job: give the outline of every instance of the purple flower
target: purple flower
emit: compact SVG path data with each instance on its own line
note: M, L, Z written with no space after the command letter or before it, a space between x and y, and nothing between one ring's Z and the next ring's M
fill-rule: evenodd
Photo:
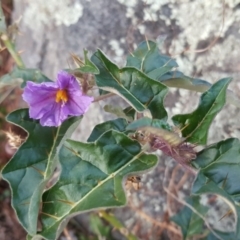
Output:
M82 115L88 110L89 106L93 100L93 97L87 96L82 93L80 86L77 81L75 77L64 71L59 71L56 82L44 82L39 84L29 81L28 81L23 93L23 98L29 105L29 114L31 118L36 119L40 119L40 124L43 126L59 126L65 120L70 116L77 116Z

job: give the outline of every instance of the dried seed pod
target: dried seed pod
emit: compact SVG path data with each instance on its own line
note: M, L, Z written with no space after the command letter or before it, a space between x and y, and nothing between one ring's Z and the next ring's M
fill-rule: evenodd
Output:
M5 132L4 130L4 134L5 133L8 140L8 142L11 148L14 149L18 149L21 145L23 142L25 140L21 138L21 137L17 135L10 129L10 130Z
M191 160L196 158L195 145L185 142L185 138L180 137L176 132L172 132L167 130L148 126L144 127L138 128L134 136L135 139L139 141L142 145L149 145L151 151L161 150L166 155L170 156L182 165L188 168L188 164L189 164Z
M125 184L127 189L135 188L133 189L138 190L140 189L140 185L141 179L139 176L129 176L127 179L126 183Z
M169 145L173 146L177 146L183 142L184 142L185 139L180 137L177 133L168 131L168 130L158 128L147 126L146 127L142 127L137 130L138 133L144 135L146 139L147 138L150 139L154 139L158 138Z

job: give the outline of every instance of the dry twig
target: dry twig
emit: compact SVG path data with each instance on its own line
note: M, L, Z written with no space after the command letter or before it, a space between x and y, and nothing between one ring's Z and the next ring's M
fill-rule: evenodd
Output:
M158 227L163 228L180 236L182 235L180 231L170 223L164 222L160 222L156 220L144 212L137 208L131 205L129 207L136 212L139 216L143 218L147 221Z

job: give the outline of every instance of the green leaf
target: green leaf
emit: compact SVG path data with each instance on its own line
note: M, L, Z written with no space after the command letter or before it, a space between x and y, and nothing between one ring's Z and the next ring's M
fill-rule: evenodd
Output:
M28 109L21 109L13 112L8 115L7 120L28 132L28 139L25 141L2 171L2 175L5 180L7 180L10 185L12 193L12 205L16 212L19 221L29 234L35 234L37 230L37 221L41 200L42 193L44 190L49 179L52 175L58 160L57 154L58 150L57 147L60 147L65 139L70 136L70 135L79 123L80 118L71 118L67 120L59 127L44 127L39 124L38 121L31 119L28 114Z
M229 84L231 80L230 78L225 78L220 80L216 83L212 85L212 86L209 90L202 94L201 99L199 105L196 110L191 113L187 114L183 114L175 115L172 119L175 125L180 126L184 128L182 132L183 137L187 138L188 143L189 142L201 144L206 144L207 140L208 130L215 116L220 112L226 101L226 91Z
M5 75L0 78L0 87L8 85L17 84L21 85L22 88L25 87L26 83L26 81L32 81L38 83L51 81L51 80L41 73L39 70L35 69L27 69L23 68L15 67L12 72L9 73Z
M208 89L213 85L208 82L204 80L196 78L192 78L185 75L182 72L178 71L173 71L165 74L158 79L167 86L169 87L176 88L180 88L193 91L200 92L204 92L208 90ZM227 103L231 104L239 108L240 108L240 99L235 95L233 91L229 90L227 90L226 97Z
M133 118L128 116L127 115L121 107L110 105L105 105L104 108L105 111L109 113L111 113L117 116L118 117L124 118L125 119L130 122L134 119Z
M95 214L91 214L90 217L90 228L93 232L94 233L98 236L98 239L105 237L105 239L107 239L111 238L111 230L110 226L106 226L100 218L100 217Z
M152 119L146 117L142 117L144 118L139 119L135 121L134 121L127 126L126 130L135 130L142 127L151 126L151 127L164 129L170 131L172 130L169 124L165 121L164 120Z
M120 69L113 63L99 50L95 52L91 59L98 68L101 73L95 76L98 87L102 89L116 94L120 96L126 100L129 104L139 112L143 112L144 110L149 109L151 113L153 118L163 119L167 118L167 114L165 109L163 105L163 101L168 90L166 86L146 76L146 75L135 68L127 67Z
M189 207L185 206L180 212L172 217L171 216L171 220L181 227L183 238L183 239L187 239L188 237L203 233L204 220L198 215L192 211ZM188 198L187 203L191 205L194 209L202 215L204 216L207 212L208 208L200 204L200 197L198 196L193 196Z
M116 229L120 231L126 238L128 240L137 240L136 236L135 236L127 230L123 224L112 214L110 213L105 212L107 211L100 211L99 214L101 217L114 227L114 229Z
M132 118L130 119L134 119L136 114L136 113L135 109L130 106L131 107L128 107L123 110L127 117Z
M218 230L214 230L215 232L219 237L218 237L211 232L209 234L206 238L205 240L220 240L218 239L227 240L236 240L236 237L234 233L232 232L223 232Z
M93 130L87 141L90 142L96 141L102 134L110 130L115 130L120 132L124 132L126 130L127 122L126 120L122 118L118 118L118 119L107 121L103 123L96 125Z
M106 208L126 205L126 198L122 181L125 176L133 172L135 173L148 170L157 164L157 157L154 155L148 155L143 153L140 145L136 141L129 138L122 133L112 130L102 134L97 141L89 143L85 143L68 140L61 149L59 157L62 171L58 182L50 189L44 193L43 198L42 217L43 231L39 234L47 239L56 239L59 235L69 219L76 214L98 208Z
M228 203L236 217L236 239L240 239L240 205L239 207L240 199L240 184L239 186L240 178L240 161L239 157L240 147L240 143L239 139L231 138L209 146L205 149L200 152L197 157L192 163L195 167L200 169L192 190L193 194L202 194L209 193L219 195Z
M210 179L217 184L223 189L230 195L231 195L234 201L240 202L240 194L239 196L235 193L240 193L240 186L238 180L238 178L240 182L240 161L239 157L240 149L240 143L239 139L233 138L228 139L209 146L200 152L197 157L192 163L194 167L200 169L200 173L203 173L206 177Z
M83 73L87 73L98 74L99 72L98 68L96 66L93 62L89 60L88 55L87 57L88 51L86 50L84 50L84 55L85 63L84 65L77 69L75 70L78 70Z
M200 92L204 92L209 89L212 85L208 82L204 80L196 78L192 78L185 75L182 72L178 71L171 71L173 72L169 72L160 77L159 80L167 86L169 87L180 88L195 91Z
M2 3L0 2L0 34L3 33L5 33L7 28L6 25L5 18L2 8L1 4L2 6Z
M194 236L197 235L205 235L206 237L200 239L211 240L217 240L221 239L226 240L224 239L231 240L235 240L236 238L235 234L232 232L224 232L217 230L213 228L213 232L209 230L206 229L204 225L204 221L199 215L192 211L189 207L185 206L181 211L172 217L171 216L171 220L181 227L182 232L183 236L183 239L195 239ZM209 208L200 204L200 197L198 196L193 196L188 198L187 203L191 205L196 211L204 217L207 213L208 209Z
M175 60L170 58L170 57L161 54L158 48L158 45L153 41L145 41L141 43L140 43L136 50L131 54L127 57L127 64L125 64L129 67L134 67L138 69L144 73L149 77L153 79L158 79L163 75L168 72L174 67L178 66Z

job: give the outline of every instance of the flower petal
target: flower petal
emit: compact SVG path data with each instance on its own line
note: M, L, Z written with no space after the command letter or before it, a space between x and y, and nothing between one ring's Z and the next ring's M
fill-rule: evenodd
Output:
M80 86L77 81L75 77L72 75L64 71L60 71L58 74L57 79L57 83L60 89L68 89L68 91L81 91Z
M63 121L67 119L68 115L61 104L55 102L47 112L46 110L43 116L42 116L40 120L40 124L43 126L53 126L57 127L61 125Z
M77 116L82 115L86 112L89 107L90 103L93 101L93 97L86 96L82 94L81 88L77 81L75 77L68 73L61 70L58 75L57 82L48 83L44 83L38 84L28 81L23 93L23 99L28 103L30 108L29 113L30 117L36 119L40 119L40 124L43 126L59 126L65 120L70 116ZM66 94L63 100L60 96L60 101L56 101L56 97L63 89Z
M69 97L68 101L66 103L63 107L68 114L72 116L76 116L83 115L88 109L91 103L94 99L95 98L88 96L80 94L82 93L76 92L72 92L70 96Z
M39 84L28 81L26 86L22 95L24 100L28 103L30 107L30 112L29 110L30 117L36 119L40 119L44 114L44 113L50 109L55 101L56 93L58 89L58 87L56 83L46 82L48 83L43 83Z

